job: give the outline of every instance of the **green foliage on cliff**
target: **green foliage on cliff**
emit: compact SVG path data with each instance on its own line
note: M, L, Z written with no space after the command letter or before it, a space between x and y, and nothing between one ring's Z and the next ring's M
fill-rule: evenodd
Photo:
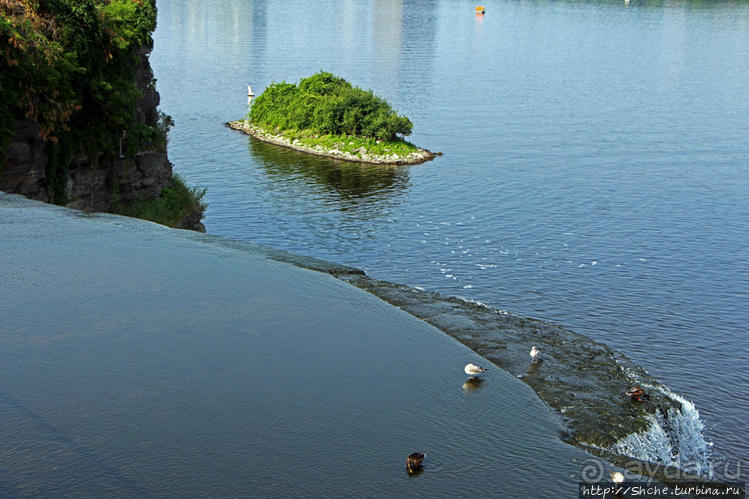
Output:
M13 135L14 120L31 119L40 125L42 137L51 145L49 170L52 201L65 203L64 179L71 157L85 153L95 161L101 154L105 159L119 153L120 138L124 136L123 147L132 156L139 146L148 142L166 142L160 134L157 116L150 116L145 123L138 123L135 112L137 100L142 96L134 84L142 48L150 48L152 44L151 33L156 25L156 0L0 0L0 165L4 164L4 154Z
M161 196L154 199L146 199L130 203L126 205L115 203L112 209L113 213L147 220L171 227L177 227L192 214L203 212L207 206L203 201L205 189L188 187L179 175L172 175L170 186L163 189Z
M263 93L254 100L248 117L250 122L269 130L285 131L304 130L323 135L344 135L369 138L385 141L395 141L399 139L398 135L405 136L411 133L413 124L408 118L397 114L385 100L374 95L372 91L355 87L345 80L330 73L322 72L301 80L298 85L283 82L270 85Z

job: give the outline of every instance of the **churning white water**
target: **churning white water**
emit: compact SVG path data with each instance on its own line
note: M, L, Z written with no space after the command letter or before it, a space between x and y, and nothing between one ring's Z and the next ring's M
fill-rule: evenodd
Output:
M663 394L681 404L681 409L670 408L656 413L648 417L650 425L646 431L628 436L619 440L610 450L616 454L628 456L641 460L669 466L676 466L683 471L705 477L713 478L713 468L711 460L711 452L712 444L706 440L703 433L704 425L696 408L693 403L663 387L657 387Z

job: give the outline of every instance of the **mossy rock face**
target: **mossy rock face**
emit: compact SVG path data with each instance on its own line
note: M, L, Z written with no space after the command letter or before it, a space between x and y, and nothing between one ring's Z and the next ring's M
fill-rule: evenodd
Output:
M206 190L197 188L188 188L179 175L174 175L169 179L170 184L168 188L163 189L160 196L138 200L127 204L115 203L112 208L112 213L148 220L171 227L205 232L205 228L201 222L204 211L207 205L202 201Z
M17 122L23 127L27 119L36 129L36 138L43 139L44 151L43 181L46 192L34 197L58 204L69 204L69 172L76 168L76 162L100 165L118 164L122 154L132 161L138 151L155 148L160 151L165 147L167 126L157 120L156 113L144 113L150 101L155 108L157 97L152 88L153 75L143 62L152 46L151 34L157 24L156 0L121 0L33 1L0 2L0 95L0 162L26 163L23 151L8 150L15 141ZM118 174L113 166L104 174ZM90 178L92 184L100 179Z

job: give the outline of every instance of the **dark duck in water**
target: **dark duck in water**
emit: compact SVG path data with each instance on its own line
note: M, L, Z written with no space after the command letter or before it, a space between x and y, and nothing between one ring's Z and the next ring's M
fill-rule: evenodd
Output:
M632 400L639 402L643 402L644 398L649 400L650 397L644 389L639 386L635 386L626 391L626 395L630 396Z
M414 452L407 457L406 464L406 468L409 474L411 474L418 470L421 466L425 456L426 456L426 452Z

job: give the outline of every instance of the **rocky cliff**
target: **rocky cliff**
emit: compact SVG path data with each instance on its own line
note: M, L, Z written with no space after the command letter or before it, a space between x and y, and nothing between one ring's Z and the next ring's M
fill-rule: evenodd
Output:
M100 156L94 162L88 155L79 155L73 158L69 167L66 184L67 200L66 206L93 211L110 211L113 202L127 203L141 199L158 197L164 188L168 187L172 176L172 165L169 161L166 149L161 151L153 148L138 151L133 159L124 157L107 160ZM15 136L8 149L6 162L0 175L0 191L21 194L29 198L47 202L51 201L47 173L49 154L46 142L40 137L40 126L31 120L15 121ZM142 48L140 56L141 63L136 76L135 85L144 96L138 100L136 110L138 122L146 123L158 114L159 94L152 85L153 75L148 59L148 49Z
M26 0L0 3L0 92L0 190L34 199L84 210L118 212L180 227L201 230L202 204L200 190L189 190L174 174L166 152L166 138L172 119L157 110L160 99L148 58L153 43L151 36L156 20L155 0L145 0L135 3L128 0L85 0L79 4L40 5ZM151 201L172 207L169 223L129 208ZM160 198L174 195L175 189L184 194L178 208Z

